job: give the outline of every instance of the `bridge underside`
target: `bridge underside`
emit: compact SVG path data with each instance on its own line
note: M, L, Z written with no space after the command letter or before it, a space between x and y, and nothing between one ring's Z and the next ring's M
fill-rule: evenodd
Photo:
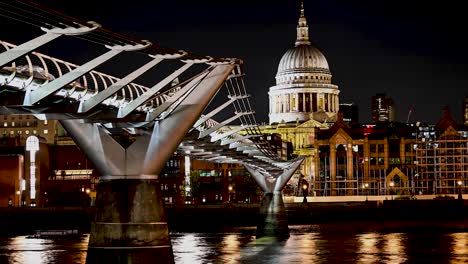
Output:
M44 22L42 14L37 15L39 5L22 4L15 12L21 19L32 15L45 34L18 46L0 41L0 45L4 50L0 55L0 114L33 114L40 118L58 119L101 176L97 189L96 212L89 240L88 263L136 263L156 260L161 263L173 263L174 261L165 212L159 186L158 177L166 162L177 150L191 157L213 162L229 162L243 164L254 177L265 193L261 209L261 218L256 237L267 236L287 237L289 233L285 217L281 191L303 160L280 162L276 153L265 141L259 140L258 128L255 123L243 82L232 83L243 75L238 59L217 59L159 46L149 42L114 33L93 22L82 22L63 15L57 12L47 13L48 19ZM74 65L33 51L61 36L76 36L107 47L108 51L80 66ZM152 60L120 79L93 70L125 51L130 52L137 51L148 55ZM164 60L176 60L180 67L151 87L145 87L132 82L140 76ZM206 114L202 115L208 104L228 80L231 84L227 102ZM112 130L133 130L140 131L134 142L127 146L122 146L112 135ZM175 85L170 84L195 64L203 66L204 70ZM218 123L210 118L229 106L234 107L234 116ZM240 119L242 126L236 129L227 129L227 124ZM242 128L250 132L246 137L237 134Z

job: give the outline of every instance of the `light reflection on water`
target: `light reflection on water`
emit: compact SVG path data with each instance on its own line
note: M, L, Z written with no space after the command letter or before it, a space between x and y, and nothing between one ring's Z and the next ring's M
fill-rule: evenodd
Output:
M432 231L400 233L358 232L330 226L291 226L291 234L289 238L283 241L267 238L255 239L255 228L250 227L233 229L224 232L210 233L172 232L171 237L176 264L219 263L233 264L238 263L333 263L446 263L455 264L468 262L468 233L455 233ZM28 264L71 263L85 263L89 236L75 239L30 239L23 236L9 238L0 238L0 263ZM154 263L155 259L150 259L147 263Z
M28 238L25 236L19 236L11 238L0 238L0 263L37 264L62 263L85 263L89 236L88 235L81 238L73 239L50 239Z
M467 263L468 261L468 233L455 233L449 235L452 236L453 240L451 244L452 248L452 250L456 255L457 256L461 256L458 258L456 257L452 259L451 263L455 264Z

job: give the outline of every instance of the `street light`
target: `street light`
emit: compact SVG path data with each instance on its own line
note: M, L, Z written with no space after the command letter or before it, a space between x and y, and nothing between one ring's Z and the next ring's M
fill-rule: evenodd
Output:
M414 183L415 177L416 179L419 175L417 172L414 176L412 181L414 182L412 182L413 186L413 195L416 195L415 182ZM417 164L417 161L415 161L415 164Z
M458 198L458 199L462 200L463 199L462 194L462 186L463 182L460 180L458 180L457 183L459 187Z
M231 193L233 189L233 188L230 184L228 187L228 200L230 203L231 199Z
M369 186L369 184L368 183L364 183L362 186L363 190L364 189L366 197L366 201L368 201L368 196L367 189Z
M19 208L20 204L21 198L21 193L19 190L16 192L18 201L17 205Z
M392 180L390 183L390 188L391 186L390 190L391 194L391 200L393 200L393 188L395 184Z
M304 183L302 186L303 192L303 203L306 203L307 201L307 188L308 188L307 184Z

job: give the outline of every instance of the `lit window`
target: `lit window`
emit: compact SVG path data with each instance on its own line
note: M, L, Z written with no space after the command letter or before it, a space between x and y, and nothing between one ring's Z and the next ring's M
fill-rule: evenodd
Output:
M15 126L15 122L12 122L12 126Z
M36 136L31 136L27 138L26 143L26 150L30 152L30 199L33 200L36 198L36 172L35 157L36 153L39 149L39 140Z
M25 134L29 134L30 133L28 129L27 131L26 129Z
M47 125L48 123L48 121L46 120L44 120L44 125Z
M33 130L33 134L37 134L37 131L35 130Z
M4 122L4 127L7 127L8 126L7 122Z
M44 131L44 134L48 134L48 130L46 128Z
M14 131L10 131L10 134L13 135L14 133Z

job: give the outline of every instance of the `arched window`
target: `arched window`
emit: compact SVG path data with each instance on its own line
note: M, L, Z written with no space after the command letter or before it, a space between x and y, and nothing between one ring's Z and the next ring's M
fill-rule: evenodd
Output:
M34 136L29 136L26 141L26 150L29 151L38 151L39 149L39 141L38 137Z

